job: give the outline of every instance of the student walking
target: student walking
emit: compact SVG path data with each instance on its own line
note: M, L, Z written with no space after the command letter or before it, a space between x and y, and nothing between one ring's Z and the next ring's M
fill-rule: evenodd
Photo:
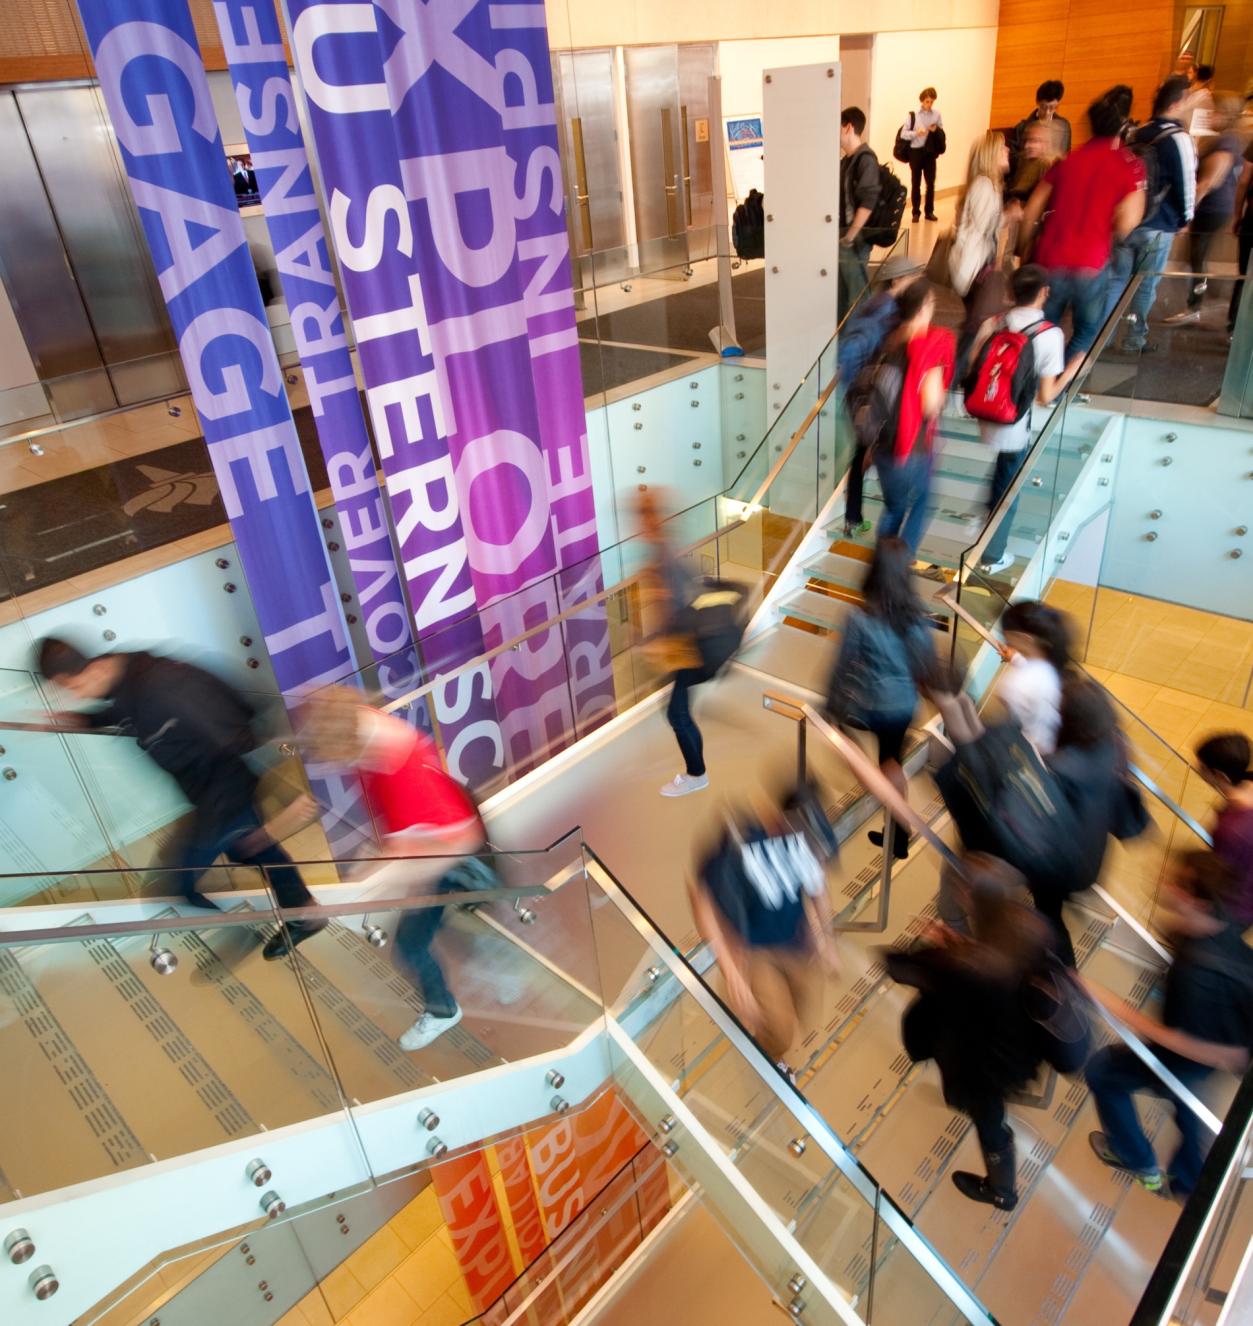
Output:
M1228 916L1230 877L1223 863L1207 852L1194 852L1178 859L1160 914L1175 943L1175 957L1166 976L1161 1022L1088 982L1090 992L1134 1033L1150 1042L1163 1065L1193 1092L1217 1069L1243 1074L1253 1051L1253 954ZM1088 1137L1094 1153L1105 1165L1125 1171L1150 1192L1168 1191L1177 1199L1185 1199L1196 1186L1204 1158L1200 1121L1127 1046L1115 1043L1094 1054L1085 1072L1102 1127ZM1164 1175L1137 1113L1132 1094L1144 1090L1168 1101L1173 1109L1180 1142Z
M1015 163L1022 157L1028 135L1033 126L1042 125L1052 132L1058 156L1064 156L1070 152L1072 135L1070 122L1058 112L1065 90L1061 80L1046 80L1036 90L1036 108L1015 126L1010 142Z
M1122 351L1129 355L1155 351L1158 347L1148 339L1148 321L1175 235L1192 221L1196 195L1196 155L1194 143L1182 124L1188 83L1182 78L1169 78L1155 95L1152 117L1131 135L1129 144L1146 164L1148 182L1143 219L1116 250L1105 306L1106 319L1135 273L1142 278L1128 308L1129 329L1123 340Z
M962 297L966 312L957 350L957 377L964 377L970 351L985 323L1006 311L1008 288L1002 265L1005 230L1003 195L1009 155L1003 134L991 130L976 141L971 151L966 182L958 201L955 229L949 257L949 270L954 291Z
M881 265L877 274L878 290L858 307L840 333L837 344L837 368L840 385L845 392L865 367L872 362L899 323L899 298L904 291L924 273L922 262L902 254L894 254ZM845 497L844 535L851 537L869 532L871 525L863 516L864 473L868 463L868 449L859 442L855 447L848 475Z
M879 163L875 154L865 141L866 116L859 107L847 107L841 114L840 139L841 152L840 173L840 195L841 217L838 271L838 310L841 317L851 308L868 284L868 262L872 246L864 231L880 195Z
M907 146L911 178L912 221L918 222L923 204L923 184L925 180L925 220L937 221L934 206L936 161L946 148L942 117L934 107L938 95L935 87L926 87L919 93L919 108L909 113L898 132L898 141Z
M1032 441L1032 404L1049 405L1069 384L1083 360L1077 354L1066 364L1064 336L1060 328L1047 320L1044 311L1051 294L1047 272L1038 264L1029 264L1015 271L1011 283L1013 306L1001 321L984 326L982 341L976 339L972 368L966 382L967 410L979 420L980 439L993 452L994 462L988 505L990 516L1011 486L1028 455ZM1002 516L984 552L984 571L992 575L1008 569L1016 560L1006 549L1018 508L1017 497ZM1001 379L1002 372L1017 384L1021 372L1024 401L1011 402L1000 399L1006 385ZM1019 413L1010 422L995 422L983 413L986 406L989 413ZM1024 370L1017 365L1027 355L1032 361ZM1006 366L1012 364L1015 370L1011 375Z
M1025 208L1019 238L1020 253L1047 269L1050 294L1043 311L1047 320L1059 326L1068 309L1073 321L1067 353L1071 356L1087 354L1103 325L1106 300L1106 270L1115 241L1132 233L1144 215L1145 168L1120 139L1124 121L1121 98L1108 93L1087 108L1092 138L1069 156L1056 162L1036 187Z
M174 872L184 902L215 911L218 906L195 887L220 855L235 863L261 869L281 908L309 907L315 901L273 828L262 824L255 805L259 779L243 758L261 744L253 730L254 712L246 698L220 678L194 665L140 651L112 653L90 658L64 640L49 636L37 646L40 674L78 700L103 702L91 713L64 715L92 728L117 728L120 734L134 738L141 749L172 778L194 810L181 840ZM323 920L295 920L285 926L265 944L262 955L268 960L278 959L325 927Z
M1019 724L1024 735L1043 759L1055 753L1060 728L1062 687L1072 668L1070 628L1064 615L1050 605L1038 601L1020 600L1009 605L1002 616L1000 624L1005 643L1004 655L1008 665L997 684L996 695Z
M1196 748L1197 768L1204 780L1222 796L1213 831L1213 850L1231 871L1233 887L1228 900L1228 909L1233 919L1243 928L1253 925L1253 756L1249 739L1241 733L1231 732L1213 736Z
M876 530L879 539L900 535L913 555L919 548L928 521L934 438L955 366L956 340L950 329L933 325L936 302L934 291L924 278L912 283L896 300L900 322L887 351L899 374L899 403L894 417L895 431L876 448L874 460L883 495L884 509Z
M908 783L902 767L903 746L919 702L919 683L928 680L936 664L933 631L913 583L911 551L900 538L882 537L877 543L863 587L863 605L851 608L844 622L840 647L827 686L826 712L839 724L872 733L877 739L879 768L904 799L908 797ZM908 855L909 835L902 825L895 826L894 855L903 858ZM869 836L874 845L883 846L883 834L873 830Z

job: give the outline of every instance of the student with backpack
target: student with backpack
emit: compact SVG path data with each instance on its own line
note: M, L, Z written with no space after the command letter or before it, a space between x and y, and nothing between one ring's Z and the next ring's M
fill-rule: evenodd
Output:
M967 412L979 421L980 440L993 451L994 461L988 504L990 517L1017 476L1032 443L1031 408L1034 403L1048 405L1065 389L1079 368L1083 356L1076 355L1066 364L1064 335L1059 327L1047 320L1044 310L1051 293L1046 271L1035 263L1017 269L1011 280L1013 306L1003 319L986 324L973 350L972 364L964 385ZM1019 501L1015 497L985 549L983 570L991 575L1007 569L1015 559L1006 549Z
M1197 851L1178 857L1160 915L1174 942L1175 955L1167 974L1160 1021L1086 981L1087 991L1136 1034L1149 1042L1162 1063L1192 1092L1217 1070L1243 1074L1253 1051L1253 954L1228 916L1231 878L1224 864L1209 852ZM1085 1073L1103 1128L1089 1135L1090 1147L1104 1164L1128 1173L1147 1190L1185 1199L1195 1188L1203 1162L1200 1121L1125 1044L1113 1044L1093 1055ZM1153 1147L1138 1118L1132 1094L1145 1090L1171 1103L1179 1136L1179 1145L1164 1176Z
M840 648L827 685L826 712L839 724L873 733L877 739L879 767L903 798L908 796L908 784L901 763L904 743L919 701L919 683L929 678L935 666L933 630L913 584L911 551L900 538L884 537L877 542L863 587L863 606L851 608L844 622ZM895 826L894 854L902 859L908 855L909 836L902 826ZM869 836L874 845L883 845L883 834L873 830Z
M838 311L843 316L868 285L868 262L873 238L865 231L880 198L880 171L877 156L864 140L866 116L860 108L853 106L842 110L840 130L840 196L841 218L838 264Z
M1217 812L1213 830L1213 851L1232 870L1234 887L1228 904L1233 919L1243 927L1253 926L1253 752L1249 739L1241 732L1228 732L1213 735L1196 748L1196 768L1205 782L1222 796L1223 801Z
M919 222L923 196L922 187L925 180L925 220L937 221L934 208L935 194L936 160L947 148L941 113L933 108L938 95L935 87L926 87L919 93L919 109L909 113L897 133L896 157L909 163L911 174L912 221Z
M952 330L932 325L936 304L933 287L924 279L918 279L901 294L897 302L899 323L881 358L862 373L873 387L869 401L860 389L854 393L860 403L852 414L859 443L871 451L883 494L884 508L876 532L879 539L900 535L912 553L916 553L928 523L934 436L954 371L956 340Z
M1053 164L1032 193L1025 208L1019 234L1019 252L1047 270L1050 293L1044 309L1046 320L1058 325L1069 308L1073 324L1067 354L1084 355L1094 343L1104 321L1106 273L1114 242L1131 233L1144 216L1144 167L1121 140L1124 118L1122 98L1109 92L1090 105L1087 112L1093 137L1074 152Z
M1158 348L1148 340L1148 320L1175 235L1190 224L1195 209L1197 162L1194 141L1184 128L1183 119L1188 87L1186 77L1169 78L1156 92L1151 118L1130 136L1128 144L1145 170L1146 182L1144 218L1115 251L1105 303L1106 321L1135 273L1143 276L1127 311L1129 326L1120 349L1130 356Z

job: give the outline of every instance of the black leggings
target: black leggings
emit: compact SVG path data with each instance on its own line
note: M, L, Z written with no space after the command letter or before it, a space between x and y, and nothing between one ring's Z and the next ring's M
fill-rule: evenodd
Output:
M667 718L674 732L685 763L685 772L692 777L703 776L706 771L703 756L703 740L702 735L691 713L689 692L695 686L709 679L710 675L706 669L700 667L681 669L673 674L673 685L667 709Z
M1057 945L1054 951L1058 959L1072 969L1076 966L1076 956L1063 917L1064 896L1054 891L1032 889L1032 895L1036 910L1053 924L1056 933Z

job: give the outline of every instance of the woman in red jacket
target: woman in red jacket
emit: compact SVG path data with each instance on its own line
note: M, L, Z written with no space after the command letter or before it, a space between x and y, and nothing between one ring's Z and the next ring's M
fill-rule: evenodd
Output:
M305 704L300 737L318 760L352 769L359 775L385 856L404 857L477 853L487 839L483 821L470 795L444 770L436 746L407 723L372 707L361 692L349 687L329 687ZM423 996L425 1011L398 1039L406 1051L420 1050L461 1021L462 1012L430 947L445 913L443 907L430 907L403 912L394 940L399 962ZM446 873L435 886L436 893L459 891L464 887Z

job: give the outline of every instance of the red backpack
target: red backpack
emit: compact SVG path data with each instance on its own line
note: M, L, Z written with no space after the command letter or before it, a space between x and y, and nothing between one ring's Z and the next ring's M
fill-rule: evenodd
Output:
M1036 335L1054 325L1041 318L1023 331L1014 331L1002 322L989 338L972 365L963 384L966 409L976 419L1002 425L1015 423L1026 415L1037 395L1039 378L1032 343Z

